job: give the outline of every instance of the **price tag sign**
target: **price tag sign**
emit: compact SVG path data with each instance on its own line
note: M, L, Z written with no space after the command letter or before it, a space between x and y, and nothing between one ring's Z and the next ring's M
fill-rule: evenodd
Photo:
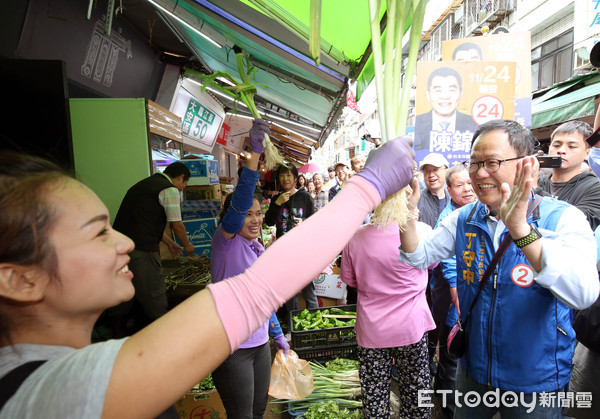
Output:
M495 119L513 119L515 106L516 64L512 62L473 62L417 62L416 112L414 145L417 161L421 160L431 152L442 154L452 165L469 159L473 136L478 126L485 122Z
M194 146L203 145L202 149L212 149L220 130L223 120L224 112L211 102L203 95L198 98L194 96L184 88L180 87L173 109L173 113L182 117L182 135L185 141L190 141Z

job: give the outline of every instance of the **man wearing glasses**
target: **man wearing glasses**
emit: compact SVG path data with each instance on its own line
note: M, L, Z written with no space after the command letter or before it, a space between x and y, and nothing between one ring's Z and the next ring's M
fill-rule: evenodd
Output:
M479 201L465 206L449 215L429 234L420 238L413 221L409 220L404 232L400 233L402 250L400 260L422 269L442 259L456 256L458 301L463 321L479 289L479 281L507 233L512 240L481 292L466 325L467 349L460 361L456 384L457 389L455 418L490 418L499 410L502 418L562 418L562 402L545 403L539 393L547 393L552 400L562 400L571 374L574 340L572 324L572 308L581 310L589 306L597 299L600 289L597 275L594 237L583 212L566 203L546 197L540 200L536 209L528 216L529 203L534 197L531 192L533 166L537 164L534 154L534 138L530 131L512 120L494 120L482 124L475 133L470 159L467 165L472 184ZM482 397L494 393L500 400L496 403L484 403ZM479 395L479 403L459 397L468 393ZM505 396L511 392L519 397L516 401Z

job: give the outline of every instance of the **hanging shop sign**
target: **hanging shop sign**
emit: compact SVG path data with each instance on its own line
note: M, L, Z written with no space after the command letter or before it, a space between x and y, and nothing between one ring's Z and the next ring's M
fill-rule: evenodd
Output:
M222 126L216 141L219 145L220 144L224 146L227 146L227 142L229 138L231 128L227 123L223 122Z
M182 86L180 86L172 111L182 117L182 135L184 143L188 143L209 151L213 148L223 121L223 110L212 104L210 100L204 95L198 97Z

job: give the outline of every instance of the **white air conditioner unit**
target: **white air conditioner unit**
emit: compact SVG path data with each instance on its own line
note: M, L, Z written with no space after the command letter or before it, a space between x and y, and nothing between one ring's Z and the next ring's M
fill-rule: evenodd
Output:
M581 70L585 70L593 68L590 62L589 57L589 52L585 46L578 48L574 51L574 60L573 58L574 68L572 68L576 71Z

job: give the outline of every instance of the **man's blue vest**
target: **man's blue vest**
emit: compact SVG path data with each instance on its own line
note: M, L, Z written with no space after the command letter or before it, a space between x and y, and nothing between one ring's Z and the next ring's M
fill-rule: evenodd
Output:
M478 299L467 326L468 346L466 355L461 361L470 376L478 382L502 389L527 393L555 391L565 386L570 380L575 334L572 327L572 310L558 299L547 289L533 281L533 270L521 250L512 243L504 254ZM458 220L456 238L457 284L461 313L463 320L478 290L479 282L495 253L492 238L488 230L485 217L487 211L483 204L478 202L462 207ZM540 229L555 231L558 221L569 204L549 198L544 198L535 212L529 216L528 223L533 223ZM501 237L501 241L508 232L506 228Z

